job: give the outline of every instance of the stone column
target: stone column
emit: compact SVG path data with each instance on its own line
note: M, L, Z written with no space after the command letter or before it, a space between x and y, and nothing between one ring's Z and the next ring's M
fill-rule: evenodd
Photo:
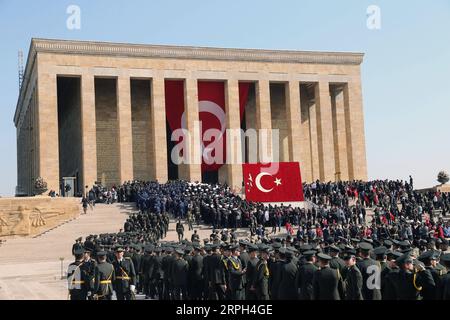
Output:
M367 168L365 144L365 139L364 120L361 87L360 79L352 81L354 82L349 82L344 88L344 98L345 118L347 142L348 162L349 178L359 180L367 181Z
M201 167L201 158L202 160L200 140L201 134L199 124L199 112L198 89L197 79L187 78L184 83L185 87L184 98L185 96L185 110L186 128L189 133L189 138L187 142L187 147L189 154L189 164L181 164L179 167L179 178L193 182L197 181L202 182Z
M131 106L130 79L128 75L120 75L117 80L117 100L118 104L117 107L118 133L119 155L119 171L120 183L133 179L133 164L132 141L132 129Z
M334 151L333 134L332 119L331 100L329 87L329 83L326 81L320 81L316 86L315 92L317 113L317 123L319 147L319 157L320 179L322 182L335 181L335 166Z
M236 190L241 188L243 179L242 166L243 159L241 137L240 124L241 120L240 115L239 86L239 81L229 79L226 83L225 100L226 126L227 131L226 142L227 145L226 150L226 155L223 156L226 163L219 171L219 179L223 179L226 181L218 181L222 183L226 182L231 188ZM226 171L225 178L220 174L224 170Z
M37 93L38 99L38 114L39 124L37 129L39 145L39 170L38 175L44 179L47 183L48 191L53 190L59 193L59 184L60 180L59 173L59 148L58 125L57 102L57 79L56 74L50 74L43 68L38 68L38 75Z
M317 106L316 101L314 101L310 106L308 101L308 108L310 136L311 160L311 173L312 181L321 180L320 172L319 149L318 131L318 127Z
M81 77L81 122L82 156L81 154L82 163L81 187L83 192L87 191L85 187L87 185L89 190L97 179L97 154L96 131L95 91L95 84L94 75L85 72Z
M301 125L300 92L300 86L299 82L295 81L291 81L286 84L285 92L286 96L286 114L288 133L289 155L289 161L294 162L299 162L302 166L301 151L301 142L302 138Z
M341 88L336 88L335 92L333 92L332 106L333 114L333 127L335 154L336 171L339 173L338 178L342 181L349 181L348 166L347 149L345 117L344 102L344 96L343 92Z
M167 182L168 178L167 157L166 130L166 121L165 98L165 83L163 77L156 77L152 79L151 98L151 139L153 139L152 147L153 147L152 153L153 179L158 180L158 182L163 183Z
M270 84L268 80L259 80L256 84L256 128L254 128L258 130L258 143L259 147L258 156L258 162L267 162L267 160L274 161L272 151L273 148L272 137L271 108L270 103ZM262 148L267 150L263 153L269 156L269 159L262 159ZM265 132L267 133L267 138L263 139L266 141L262 141L262 135L260 134Z

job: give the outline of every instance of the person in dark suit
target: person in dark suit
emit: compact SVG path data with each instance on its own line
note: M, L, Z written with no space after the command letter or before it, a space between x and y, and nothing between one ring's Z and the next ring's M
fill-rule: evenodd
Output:
M106 261L106 252L104 251L97 252L98 263L95 269L95 281L93 293L93 300L111 300L113 292L113 288L112 284L115 279L115 271L113 265L107 262Z
M312 250L307 251L303 252L304 263L300 266L298 270L296 283L298 287L300 300L313 300L313 279L314 275L318 268L315 264L316 262L316 256L315 258L316 251Z
M360 258L362 259L357 262L357 266L361 273L363 277L363 287L362 292L364 300L381 300L381 268L380 264L376 261L370 258L370 252L373 248L372 244L365 242L361 242L359 245Z
M346 269L344 283L344 296L345 300L363 300L362 291L363 283L363 279L362 275L360 271L356 265L356 250L347 250L344 256L344 260L346 265Z
M332 258L326 254L320 253L316 255L319 259L320 269L315 272L313 279L313 300L341 300L341 296L343 295L343 287L342 278L338 270L330 268L329 263Z
M244 300L244 280L243 280L246 270L247 269L243 269L241 260L239 258L240 253L237 245L230 246L231 254L227 262L228 263L229 281L229 286L230 296L231 300Z
M183 259L184 251L181 249L176 249L174 252L175 259L173 262L171 270L171 276L174 296L174 300L187 300L187 290L188 268L189 270L188 263Z
M285 255L286 259L280 268L280 281L278 295L279 300L294 300L298 299L298 294L296 278L297 280L297 264L293 260L293 252L289 250L285 250Z
M128 257L124 257L124 251L122 247L117 247L115 253L116 256L113 262L114 269L116 277L113 282L113 286L115 293L116 291L117 300L135 300L136 272L132 260Z
M436 269L438 259L438 255L436 251L432 250L429 250L422 253L418 258L418 260L425 264L425 268L431 273L434 282L434 286L425 286L421 293L423 300L436 300L438 296L438 289L440 288L440 284L442 272Z

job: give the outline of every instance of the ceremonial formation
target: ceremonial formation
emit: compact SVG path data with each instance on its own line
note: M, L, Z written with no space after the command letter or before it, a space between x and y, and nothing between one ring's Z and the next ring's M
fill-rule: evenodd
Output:
M128 182L118 187L121 201L134 201L139 212L127 218L122 232L88 236L84 242L79 238L72 248L76 261L69 266L68 277L70 298L75 299L134 299L137 293L143 293L147 299L180 300L432 300L450 300L450 251L449 246L450 226L447 217L450 207L450 195L438 192L421 193L413 190L412 177L409 182L397 181L347 182L303 184L303 189L310 208L299 208L288 205L268 205L248 201L233 193L227 185L193 183L174 181L163 184L155 182ZM183 237L186 223L190 229L202 223L213 227L210 237L202 240L195 231L190 240ZM163 241L171 218L177 221L178 242ZM249 228L250 236L240 239L235 231L239 228Z

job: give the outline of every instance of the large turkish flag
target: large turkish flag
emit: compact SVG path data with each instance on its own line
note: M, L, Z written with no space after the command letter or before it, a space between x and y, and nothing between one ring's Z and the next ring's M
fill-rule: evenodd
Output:
M257 202L277 202L300 201L304 201L304 197L301 177L300 166L298 162L281 162L283 163L259 164L243 164L243 171L246 200Z

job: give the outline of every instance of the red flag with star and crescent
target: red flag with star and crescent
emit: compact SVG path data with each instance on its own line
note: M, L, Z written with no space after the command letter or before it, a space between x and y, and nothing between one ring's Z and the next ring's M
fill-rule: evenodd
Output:
M260 164L243 164L243 171L246 200L257 202L273 202L304 201L304 197L301 177L300 166L298 162L281 162L283 163Z

